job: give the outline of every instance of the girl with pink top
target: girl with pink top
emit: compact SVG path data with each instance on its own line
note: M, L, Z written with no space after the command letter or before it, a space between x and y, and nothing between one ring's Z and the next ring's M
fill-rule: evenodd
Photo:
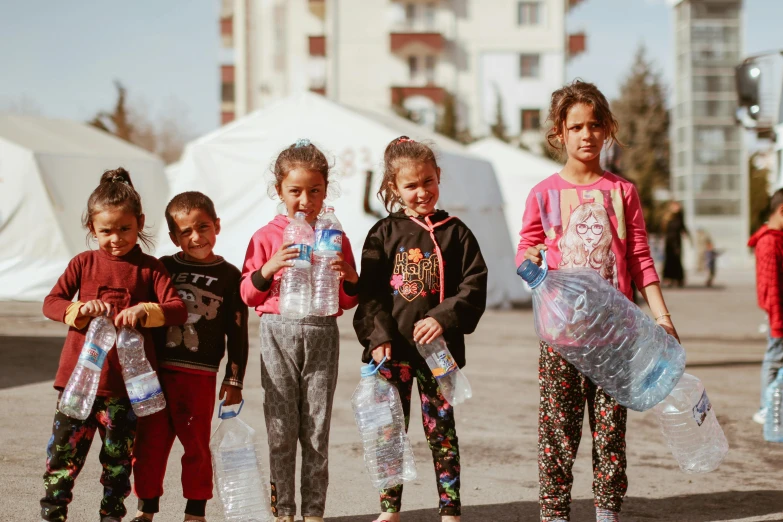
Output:
M288 215L279 215L255 233L250 241L244 262L240 292L245 304L254 308L261 319L261 381L265 394L264 409L270 454L270 470L272 510L279 522L293 522L296 513L295 492L295 475L297 440L301 445L302 456L301 487L302 505L301 512L305 522L323 522L328 480L328 442L332 406L338 371L339 335L335 317L321 317L309 316L298 321L281 317L279 309L279 292L282 269L290 265L299 254L297 249L282 243L284 230L297 212L304 212L309 223L313 226L321 210L328 186L329 164L324 154L307 140L299 140L281 153L274 163L275 189L285 206ZM350 243L343 235L342 252L332 263L333 270L339 271L341 279L338 315L358 304L358 278Z
M548 120L553 124L547 138L551 147L567 153L567 161L563 169L536 185L527 198L516 259L518 266L527 258L541 265L541 251L546 250L549 270L578 267L591 267L629 298L633 298L632 281L639 288L659 325L673 336L677 335L661 292L659 281L649 249L640 200L634 184L600 168L600 153L605 142L616 141L618 125L603 94L592 84L578 81L553 92ZM627 411L541 340L539 364L539 469L541 521L569 521L573 465L580 440L586 402L593 441L593 490L598 522L617 521L627 487L625 434Z

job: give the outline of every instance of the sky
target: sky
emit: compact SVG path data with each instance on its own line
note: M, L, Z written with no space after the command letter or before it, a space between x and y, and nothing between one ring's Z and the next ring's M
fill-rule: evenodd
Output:
M0 110L14 109L40 113L45 116L89 121L98 111L111 109L117 95L112 82L119 80L128 88L131 104L145 109L151 119L175 115L185 119L185 126L195 137L219 126L219 0L80 0L76 2L57 2L38 0L0 0ZM568 15L568 29L572 32L583 30L587 35L587 52L571 60L567 67L567 78L577 77L597 83L610 99L617 96L620 85L632 62L635 51L641 42L669 84L673 75L672 14L666 0L585 0ZM745 54L783 48L783 0L745 0L746 11Z

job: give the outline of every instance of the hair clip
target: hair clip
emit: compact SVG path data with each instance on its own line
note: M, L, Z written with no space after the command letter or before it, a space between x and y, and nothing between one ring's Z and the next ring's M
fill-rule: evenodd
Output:
M397 139L397 143L411 142L415 142L416 141L406 136L402 136Z
M113 182L119 182L123 183L128 184L127 180L126 180L122 177L118 175L114 175L111 180Z
M295 148L305 147L311 144L310 140L305 138L300 138L302 139L298 139L295 143Z

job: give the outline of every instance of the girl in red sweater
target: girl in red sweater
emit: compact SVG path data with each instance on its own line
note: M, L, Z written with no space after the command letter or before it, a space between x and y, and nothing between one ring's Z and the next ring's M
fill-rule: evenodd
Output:
M91 318L106 314L114 316L115 325L139 327L145 338L145 352L153 367L157 367L153 342L149 327L183 324L187 318L187 310L172 285L168 273L159 260L143 253L137 243L140 238L147 245L150 238L144 233L144 218L140 197L133 187L128 172L120 168L103 173L99 185L90 196L83 224L98 244L99 249L86 251L74 257L44 302L43 312L48 318L70 325L61 355L54 386L61 394L77 363ZM52 433L47 446L46 470L44 475L45 495L41 500L41 517L47 521L65 521L75 480L83 466L96 430L103 441L99 458L103 467L101 479L104 490L100 511L101 522L119 522L126 513L124 500L130 493L131 456L136 430L136 420L127 395L116 350L110 350L103 367L96 398L90 415L84 421L70 418L56 408Z
M254 308L261 319L261 382L265 393L264 410L268 436L273 512L279 522L293 522L296 513L295 481L297 442L301 443L302 459L301 486L302 505L301 512L305 522L323 522L328 480L328 446L331 412L338 371L339 335L335 317L308 316L300 320L288 319L280 315L279 304L280 278L285 267L290 266L299 253L297 248L283 244L283 231L297 212L304 212L309 223L313 225L322 209L328 183L329 165L325 155L307 140L299 140L281 153L274 164L275 188L287 211L287 215L278 215L268 224L257 231L250 240L243 268L240 292L245 303ZM343 233L341 254L331 262L333 270L340 271L339 314L357 304L357 274L350 243Z

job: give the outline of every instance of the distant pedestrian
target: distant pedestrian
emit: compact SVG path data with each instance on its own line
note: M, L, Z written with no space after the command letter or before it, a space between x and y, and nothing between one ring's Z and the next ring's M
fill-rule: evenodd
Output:
M764 394L767 387L775 378L778 371L783 365L783 189L779 189L772 195L769 206L769 220L749 239L748 246L755 248L756 264L756 281L758 304L767 314L769 324L768 343L761 370L761 406L753 416L753 420L760 424L764 423L767 412L764 401Z
M708 275L705 285L707 288L712 287L716 273L717 259L721 252L720 250L716 249L711 237L707 236L705 243L704 256L704 267L706 268Z
M681 204L675 201L671 201L663 223L665 247L663 276L664 286L671 286L684 287L685 283L685 273L682 262L682 236L685 235L691 237L684 221L684 216Z
M599 159L603 143L616 139L617 123L603 94L592 84L577 81L553 93L549 119L554 124L547 137L552 145L567 152L568 160L562 171L551 176L533 188L527 199L516 259L517 266L529 259L540 265L543 261L541 251L546 249L549 269L592 268L629 299L633 297L631 283L635 282L650 307L658 324L673 336L677 336L661 292L658 278L651 255L639 195L631 183L601 168ZM541 340L539 360L539 383L540 397L538 431L539 498L541 521L561 522L569 519L573 476L572 470L581 437L585 409L588 414L593 445L593 491L597 522L617 522L627 488L626 431L627 410L582 374L551 347Z

